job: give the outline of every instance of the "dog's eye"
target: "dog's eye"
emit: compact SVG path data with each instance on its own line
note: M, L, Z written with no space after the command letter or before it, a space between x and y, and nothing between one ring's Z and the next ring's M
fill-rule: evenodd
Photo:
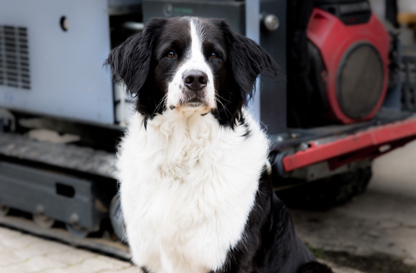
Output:
M210 58L212 59L216 59L217 58L217 54L214 52L212 52Z
M176 54L172 51L170 51L167 53L167 57L169 58L173 58L175 55Z

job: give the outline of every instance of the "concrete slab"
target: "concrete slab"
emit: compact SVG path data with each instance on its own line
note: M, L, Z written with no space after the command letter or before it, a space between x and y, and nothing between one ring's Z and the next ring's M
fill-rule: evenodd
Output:
M127 262L69 246L61 243L44 239L5 228L0 226L0 272L9 273L22 273L39 272L56 273L60 272L71 273L113 272L128 273L143 273L140 269Z

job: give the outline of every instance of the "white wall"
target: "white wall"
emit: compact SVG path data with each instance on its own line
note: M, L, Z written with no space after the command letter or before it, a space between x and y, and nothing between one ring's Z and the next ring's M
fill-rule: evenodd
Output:
M398 0L399 13L400 12L412 12L416 13L416 0ZM378 17L380 18L384 18L385 12L385 0L370 0L371 5L373 10Z
M399 12L411 12L416 13L416 0L398 0Z
M385 15L385 0L370 0L370 3L372 8L374 12L378 17L384 21ZM415 1L416 1L416 0L412 0ZM402 0L398 0L400 1Z
M392 26L387 22L385 20L385 0L370 0L370 3L374 12L385 24L388 29L391 29ZM412 30L405 26L401 26L400 29L400 36L399 36L401 40L403 45L415 45L415 36L413 30ZM412 12L416 13L416 0L398 0L398 4L399 12Z

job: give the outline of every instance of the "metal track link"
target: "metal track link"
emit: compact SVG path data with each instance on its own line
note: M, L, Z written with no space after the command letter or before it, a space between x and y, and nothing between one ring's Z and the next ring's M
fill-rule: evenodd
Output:
M72 235L66 230L59 228L44 229L38 226L32 221L21 217L13 216L0 216L0 226L12 228L45 238L57 240L77 247L80 247L95 251L124 260L129 261L131 257L128 246L126 245L103 238L78 238Z
M65 168L110 178L116 178L115 158L115 154L89 148L66 144L58 144L34 140L22 135L11 133L0 133L0 154L5 156L28 160Z

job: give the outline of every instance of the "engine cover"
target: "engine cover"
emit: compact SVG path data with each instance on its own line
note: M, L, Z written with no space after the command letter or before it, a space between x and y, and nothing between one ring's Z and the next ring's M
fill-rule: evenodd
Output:
M372 12L367 21L353 24L346 24L346 19L319 8L314 8L308 25L307 36L311 44L308 48L313 61L322 63L320 73L314 73L315 77L320 77L314 81L322 84L314 85L321 95L324 104L327 108L322 116L345 124L352 123L373 118L383 103L388 84L388 73L390 38L389 34L378 18Z

